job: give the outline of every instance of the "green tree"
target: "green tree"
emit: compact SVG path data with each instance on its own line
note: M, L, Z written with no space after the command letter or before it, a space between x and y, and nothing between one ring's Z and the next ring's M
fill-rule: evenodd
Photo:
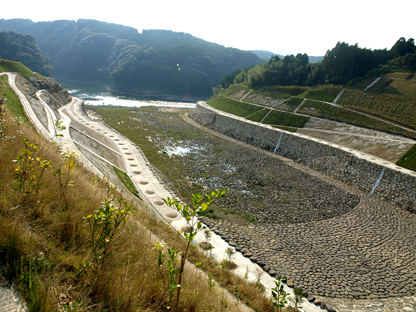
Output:
M179 203L176 199L166 198L168 199L163 199L166 204L179 212L186 221L186 227L187 231L183 232L187 243L185 250L182 255L179 270L176 293L176 300L173 312L178 312L181 288L182 286L182 279L184 268L190 245L196 235L203 227L201 222L197 218L198 214L205 212L212 203L214 199L225 196L226 190L218 190L205 195L197 192L191 196L192 202L192 208L187 204Z

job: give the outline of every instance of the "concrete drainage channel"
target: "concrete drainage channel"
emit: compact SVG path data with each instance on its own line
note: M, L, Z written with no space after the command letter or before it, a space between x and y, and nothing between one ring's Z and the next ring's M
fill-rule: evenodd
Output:
M59 110L66 129L63 138L59 138L57 143L66 149L79 150L69 136L69 126L72 119L95 131L104 135L111 140L118 147L118 153L122 155L126 171L133 181L137 189L148 204L160 218L169 223L178 231L183 228L186 222L175 210L167 206L161 198L177 197L167 190L158 180L150 165L139 148L120 134L100 123L93 121L85 116L81 106L83 102L78 99L74 100ZM249 281L256 281L261 271L260 282L266 287L266 293L270 294L270 290L275 286L273 277L263 271L261 267L238 252L232 257L237 266L234 273L243 278L247 276ZM11 288L3 287L0 283L0 312L26 311L22 300ZM30 103L14 83L15 76L9 74L10 83L22 102L29 117L41 134L50 139L54 139L53 135L44 127L42 127L39 120L30 108ZM218 235L213 232L210 242L213 246L210 255L219 262L226 258L226 248L232 247ZM335 311L316 299L315 303L304 300L301 310L314 312L324 310ZM93 172L99 173L98 169L86 158L82 156L82 160ZM283 289L294 299L294 293L289 282ZM198 244L206 240L201 231L196 237L194 243ZM51 116L45 107L45 115Z

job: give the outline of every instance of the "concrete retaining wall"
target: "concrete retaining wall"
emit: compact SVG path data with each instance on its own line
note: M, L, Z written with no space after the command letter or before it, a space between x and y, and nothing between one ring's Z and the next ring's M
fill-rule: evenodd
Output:
M305 165L345 183L378 197L383 198L412 212L416 213L416 173L374 156L300 134L285 131L244 119L215 109L200 101L190 117L202 125L239 140L288 158Z

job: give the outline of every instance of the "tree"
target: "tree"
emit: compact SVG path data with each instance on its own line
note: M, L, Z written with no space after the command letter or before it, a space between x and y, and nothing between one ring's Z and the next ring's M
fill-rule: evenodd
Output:
M187 243L186 246L185 251L182 255L179 270L176 293L176 300L173 312L178 312L181 288L182 286L182 278L184 270L184 267L191 242L202 228L202 223L197 218L198 214L205 212L208 207L209 207L215 198L224 197L227 190L218 190L205 195L197 192L191 196L193 205L192 209L188 204L181 204L176 199L166 198L168 199L163 199L166 204L179 212L186 221L186 230L184 234Z

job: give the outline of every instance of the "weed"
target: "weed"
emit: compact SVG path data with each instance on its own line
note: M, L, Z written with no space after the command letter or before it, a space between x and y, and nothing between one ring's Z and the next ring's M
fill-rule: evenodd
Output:
M297 288L295 289L294 290L294 294L295 296L293 300L295 310L298 311L299 308L301 308L301 304L302 304L304 298L304 294L302 289L298 288Z
M216 285L214 280L213 277L212 273L209 273L208 275L208 279L207 279L209 290L211 291L215 286Z
M67 187L73 186L74 180L71 180L71 175L74 175L74 170L76 166L76 162L75 161L78 156L76 152L67 150L65 151L61 151L62 160L64 168L63 171L60 167L55 170L54 175L58 177L58 187L61 199L65 209L68 209L68 204L66 192Z
M15 169L17 176L17 189L25 198L33 192L38 190L41 182L42 177L46 169L51 165L51 161L48 161L40 157L36 157L36 153L41 149L37 144L30 143L28 139L23 137L22 139L26 147L21 151L21 153L14 161L17 165Z
M140 198L139 194L133 182L129 176L128 177L127 173L122 170L118 168L113 166L114 169L117 175L121 182L125 185L127 189L137 197Z
M5 94L4 96L0 96L0 138L4 137L6 134L7 127L5 123L6 123L5 115L6 109L4 105L3 104L5 100Z
M228 247L225 251L226 258L225 263L225 265L229 268L231 268L233 263L232 258L235 254L236 253L234 249L230 247Z
M182 276L184 271L184 267L187 256L191 243L198 231L202 230L202 223L198 221L197 216L200 212L204 212L209 206L215 198L221 197L225 196L226 190L219 190L204 195L200 193L196 192L191 196L193 207L189 207L189 205L185 204L180 204L176 199L172 199L168 197L167 199L163 199L166 204L179 212L185 220L187 227L189 231L184 233L185 238L187 243L186 246L185 251L182 256L179 271L177 284L176 297L175 305L173 311L177 312L179 304L181 287L182 281Z
M284 286L282 282L282 278L279 278L274 281L275 282L275 286L272 290L271 294L272 294L273 301L272 302L272 306L275 307L278 312L281 312L288 302L288 298L289 294L284 290Z
M101 270L104 266L106 258L112 255L109 251L111 246L121 237L121 232L127 221L127 217L131 210L131 206L121 199L117 199L118 207L114 206L114 199L106 199L102 206L94 212L84 217L85 220L89 223L90 233L90 244L92 248L94 256L88 265L82 265L85 270L89 265L93 265L96 271Z
M55 126L58 131L62 131L66 129L66 126L63 125L63 121L61 120L55 120ZM54 135L57 137L62 137L65 135L57 133Z

